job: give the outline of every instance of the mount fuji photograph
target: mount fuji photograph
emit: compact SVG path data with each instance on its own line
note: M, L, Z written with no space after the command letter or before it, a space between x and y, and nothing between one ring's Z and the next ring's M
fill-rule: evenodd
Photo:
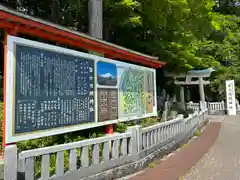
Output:
M97 81L99 85L108 86L116 86L117 84L117 68L115 64L101 61L100 60L97 64Z

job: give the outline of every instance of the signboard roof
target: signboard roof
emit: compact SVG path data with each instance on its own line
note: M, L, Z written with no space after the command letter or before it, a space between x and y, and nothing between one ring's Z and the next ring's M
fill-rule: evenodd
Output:
M54 41L70 45L77 47L81 47L95 52L104 53L106 57L113 58L117 58L144 65L149 67L156 68L161 67L167 63L158 60L157 61L158 57L154 57L147 55L113 44L94 38L82 33L51 23L45 21L37 18L34 18L25 14L12 10L4 6L0 5L0 27L6 30L11 35L17 35L18 32L25 34L37 36L43 39L53 40Z

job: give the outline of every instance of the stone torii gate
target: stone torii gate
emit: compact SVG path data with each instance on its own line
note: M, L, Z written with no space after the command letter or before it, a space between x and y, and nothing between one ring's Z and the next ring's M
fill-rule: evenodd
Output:
M185 74L178 74L166 73L166 76L169 77L173 77L174 79L174 84L179 85L180 85L180 99L182 104L185 104L184 89L184 85L199 85L199 90L201 107L204 108L205 108L205 100L204 85L206 85L210 83L210 81L206 81L202 78L206 78L210 77L211 73L216 70L212 69L214 68L207 68L209 69L199 70L192 70L188 72ZM194 78L198 78L198 80L191 80ZM179 78L183 79L184 78L186 80L180 80Z

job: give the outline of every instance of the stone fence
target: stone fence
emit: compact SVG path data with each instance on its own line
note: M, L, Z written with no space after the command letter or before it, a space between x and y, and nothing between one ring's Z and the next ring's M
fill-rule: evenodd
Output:
M210 114L222 113L220 112L225 113L226 109L225 102L223 101L219 102L208 102L208 106L209 114Z
M224 101L220 101L222 102L206 102L206 107L208 108L209 114L211 114L212 115L222 113L220 114L225 114L227 109L226 110L226 105ZM196 111L199 111L200 107L200 104L199 103L195 103L190 101L191 102L186 103L186 107L190 109L192 109ZM236 101L236 110L239 111L240 111L240 105L238 101Z
M184 119L182 115L178 115L177 118L163 123L159 123L150 127L142 128L139 126L135 126L131 127L124 133L109 135L103 137L64 144L19 152L16 145L10 145L5 148L4 171L4 180L36 180L34 179L45 180L49 179L56 180L103 179L114 179L139 171L148 166L148 165L156 157L162 156L165 153L170 152L177 148L183 141L187 141L194 133L207 119L208 110L192 113L188 118Z
M208 102L208 106L209 114L216 114L221 113L225 114L226 109L227 111L226 105L224 101L220 101L222 102ZM238 101L236 101L236 109L239 113L240 109L240 105Z
M195 111L199 111L200 107L200 104L199 103L195 103L191 101L187 103L186 102L186 107L189 109L193 109Z

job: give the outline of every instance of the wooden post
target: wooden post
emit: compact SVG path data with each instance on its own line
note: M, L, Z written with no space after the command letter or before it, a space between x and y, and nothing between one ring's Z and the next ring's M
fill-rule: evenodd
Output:
M2 123L2 155L4 158L4 150L6 143L6 76L7 66L6 68L7 62L7 38L8 34L5 30L4 32L4 71L3 69L4 73L3 79L4 78L3 92L4 110L4 117Z
M102 4L102 0L89 0L88 3L89 21L89 32L90 36L100 39L104 38L103 37L103 19Z
M111 123L109 126L108 124L105 128L105 133L108 134L113 134L113 125Z
M102 0L89 0L88 3L89 22L89 32L90 36L91 36L98 39L103 39L103 19L102 4ZM107 125L105 129L105 133L108 134L112 134L113 132L113 125ZM91 52L89 53L94 53L92 52Z

